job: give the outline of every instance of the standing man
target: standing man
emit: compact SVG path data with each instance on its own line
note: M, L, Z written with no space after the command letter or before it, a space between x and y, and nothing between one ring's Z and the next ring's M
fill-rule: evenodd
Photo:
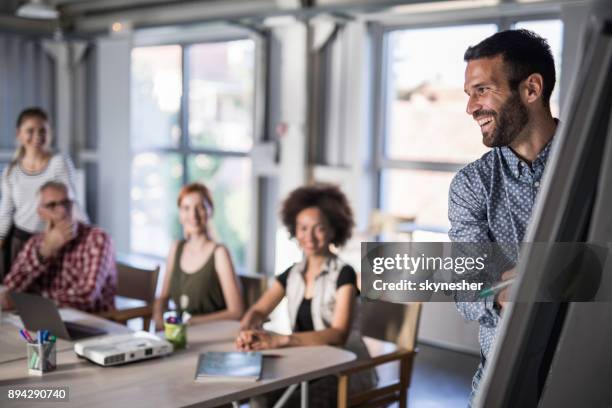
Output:
M30 238L15 260L8 275L4 279L5 290L0 292L0 305L8 310L12 305L6 289L13 291L34 293L52 299L61 307L72 307L86 312L97 313L113 309L117 282L117 275L112 244L109 236L101 229L75 220L72 209L74 203L69 197L67 186L61 182L49 181L40 188L38 212L42 220L48 223L45 231Z
M458 172L451 183L449 195L449 218L451 225L449 236L452 242L490 242L519 243L523 240L540 185L558 121L550 112L550 99L555 83L555 67L550 48L546 41L534 33L526 30L509 30L495 34L465 51L464 58L467 63L464 89L469 98L466 111L480 127L484 144L492 149L479 159L469 164ZM456 302L457 309L468 320L478 321L480 325L479 338L481 349L481 362L472 382L471 404L486 366L487 356L495 340L497 326L508 295L508 288L498 294L477 302ZM511 278L512 272L502 274L502 279ZM518 257L517 253L512 255L514 263Z

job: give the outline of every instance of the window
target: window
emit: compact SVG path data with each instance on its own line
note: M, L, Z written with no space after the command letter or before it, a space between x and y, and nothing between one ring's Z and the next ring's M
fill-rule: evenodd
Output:
M131 171L131 251L165 257L172 241L182 236L176 202L178 192L184 183L196 181L203 182L212 190L215 207L213 228L216 238L227 245L237 266L245 267L247 239L250 225L249 206L251 191L251 164L249 153L253 143L255 68L255 43L250 38L227 41L181 45L170 45L134 48L132 53L131 140L133 155Z
M561 76L562 47L563 37L563 23L559 20L532 20L518 22L513 26L520 29L523 28L533 31L547 40L550 46L555 62L556 74L557 82L551 96L551 109L552 113L555 117L559 117L560 111L559 89L560 89L559 83Z
M414 239L426 239L445 240L448 227L447 214L447 192L454 173L465 163L486 152L471 118L465 112L465 95L463 91L465 64L463 60L463 53L467 47L494 33L497 27L492 24L423 29L398 30L387 33L387 80L385 104L386 114L380 176L381 208L391 213L415 217Z
M488 150L482 143L480 134L472 119L465 112L467 100L463 90L465 66L463 55L468 46L476 44L497 31L499 26L496 21L488 23L429 28L399 29L387 30L383 35L385 68L381 77L383 109L378 128L379 142L376 160L379 177L379 206L386 212L415 218L414 224L404 227L413 232L414 240L446 241L449 224L447 214L449 185L456 172L466 164L479 158ZM549 40L558 67L560 63L562 23L558 20L541 20L515 23L516 27L532 29ZM559 110L558 85L551 104L555 114Z

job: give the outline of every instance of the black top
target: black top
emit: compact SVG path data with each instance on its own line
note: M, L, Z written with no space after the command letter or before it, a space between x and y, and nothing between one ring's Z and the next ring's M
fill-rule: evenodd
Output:
M314 324L312 319L311 308L312 298L303 298L298 310L297 314L295 327L294 331L299 332L314 331Z
M312 318L311 309L312 298L306 298L304 297L298 309L294 331L296 332L315 331ZM340 271L336 284L337 289L346 284L350 284L357 288L357 283L356 274L353 268L346 264ZM292 267L290 267L276 278L279 283L286 289L288 275Z
M345 265L341 270L338 276L336 284L337 289L346 284L352 284L357 290L357 279L356 274L353 268L349 265ZM290 267L281 274L276 277L277 281L286 289L288 275L292 267Z

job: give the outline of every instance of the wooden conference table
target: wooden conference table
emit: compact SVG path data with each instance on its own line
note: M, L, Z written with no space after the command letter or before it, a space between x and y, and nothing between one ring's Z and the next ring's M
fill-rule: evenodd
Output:
M188 348L174 353L170 356L113 367L101 367L77 357L70 347L58 350L57 359L58 369L41 377L28 377L25 357L0 363L0 405L4 407L17 407L30 406L31 402L10 400L6 398L9 389L29 387L69 387L69 402L44 402L45 407L83 406L104 408L121 406L140 407L167 407L186 406L213 407L244 399L270 391L287 387L339 372L351 366L356 357L349 351L329 346L298 347L265 351L262 376L261 380L254 382L232 382L196 383L194 377L198 354L207 351L235 351L233 342L239 330L237 321L219 321L187 328ZM111 322L103 323L107 329L125 330L125 327ZM0 353L9 346L8 335L0 343ZM2 332L6 331L9 323L2 324ZM25 348L25 343L17 337L21 347ZM15 327L10 329L17 332Z

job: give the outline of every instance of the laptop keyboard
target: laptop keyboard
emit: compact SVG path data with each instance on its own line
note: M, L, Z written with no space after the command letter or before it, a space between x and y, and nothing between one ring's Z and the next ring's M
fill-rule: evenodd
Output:
M93 327L72 322L64 322L67 330L72 340L76 340L94 336L106 334L106 331L98 328Z

